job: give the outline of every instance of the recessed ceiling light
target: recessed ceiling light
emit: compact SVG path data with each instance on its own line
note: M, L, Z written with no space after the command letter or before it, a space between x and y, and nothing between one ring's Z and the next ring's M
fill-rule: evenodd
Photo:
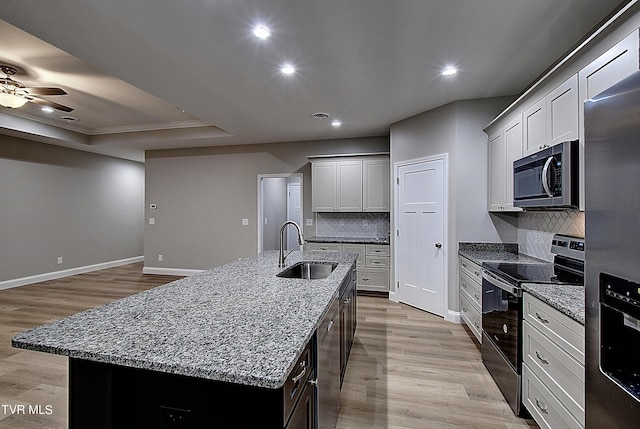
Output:
M341 121L337 120L333 120L331 124L334 127L340 127L342 125Z
M54 109L50 107L46 106L44 108L43 106L41 110L47 113L53 113L54 111Z
M457 68L453 67L447 67L442 71L442 75L445 76L452 76L456 74L457 72Z
M266 27L261 25L254 27L253 32L254 36L258 38L263 40L268 38L269 36L270 38L270 30Z
M292 65L288 64L281 67L281 72L286 75L291 75L295 73L296 69Z

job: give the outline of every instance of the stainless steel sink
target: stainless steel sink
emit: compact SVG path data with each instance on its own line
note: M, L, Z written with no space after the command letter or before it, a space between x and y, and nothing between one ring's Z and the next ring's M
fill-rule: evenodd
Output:
M285 278L308 279L323 279L329 276L334 271L338 264L330 262L298 262L276 275L279 277Z

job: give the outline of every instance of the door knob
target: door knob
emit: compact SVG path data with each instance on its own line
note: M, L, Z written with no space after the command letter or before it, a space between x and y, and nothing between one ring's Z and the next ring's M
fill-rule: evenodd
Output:
M442 248L442 243L438 242L436 244L435 242L435 247L439 249Z

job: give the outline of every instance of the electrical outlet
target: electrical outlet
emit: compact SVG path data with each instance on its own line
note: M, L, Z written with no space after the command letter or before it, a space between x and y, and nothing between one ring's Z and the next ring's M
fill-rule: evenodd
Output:
M306 226L313 226L313 219L306 219Z
M249 225L249 220L247 218L243 218L242 221L242 225L245 226Z
M57 264L62 264L63 262L63 257L58 257L57 260Z
M169 429L185 429L191 427L190 422L190 410L181 409L163 406L160 406L161 420L161 427Z
M158 256L158 261L162 262L163 260L163 256L164 255L160 254Z
M155 218L149 218L149 220L148 220L150 225L154 225L155 223Z

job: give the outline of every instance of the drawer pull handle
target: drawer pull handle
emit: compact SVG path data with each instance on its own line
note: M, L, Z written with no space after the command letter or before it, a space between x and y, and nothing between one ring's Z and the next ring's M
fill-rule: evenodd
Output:
M481 329L481 326L476 322L474 322L475 325L477 329Z
M467 267L466 262L465 264L463 261L462 266L466 268Z
M464 313L467 313L467 311L466 307L463 307L462 309Z
M478 294L474 294L474 297L478 300L480 300L480 296Z
M295 385L296 384L303 378L306 373L306 369L307 369L306 365L306 361L304 361L300 363L301 369L299 374L293 377L292 376L292 381Z
M540 410L542 413L547 414L548 414L548 411L546 406L536 397L535 400L536 405Z
M462 288L467 289L467 287L466 283L462 282L464 283L461 283Z
M541 322L545 324L548 324L549 322L549 320L541 316L540 315L538 312L535 312L535 314L538 319Z
M476 276L480 276L480 273L478 271L474 271L474 273Z
M549 364L549 361L544 358L544 357L540 355L540 354L536 349L535 353L536 357L544 364L547 365Z
M373 264L378 264L378 265L382 263L381 261L373 261Z
M364 281L368 281L371 279L369 278L363 277L362 280Z

